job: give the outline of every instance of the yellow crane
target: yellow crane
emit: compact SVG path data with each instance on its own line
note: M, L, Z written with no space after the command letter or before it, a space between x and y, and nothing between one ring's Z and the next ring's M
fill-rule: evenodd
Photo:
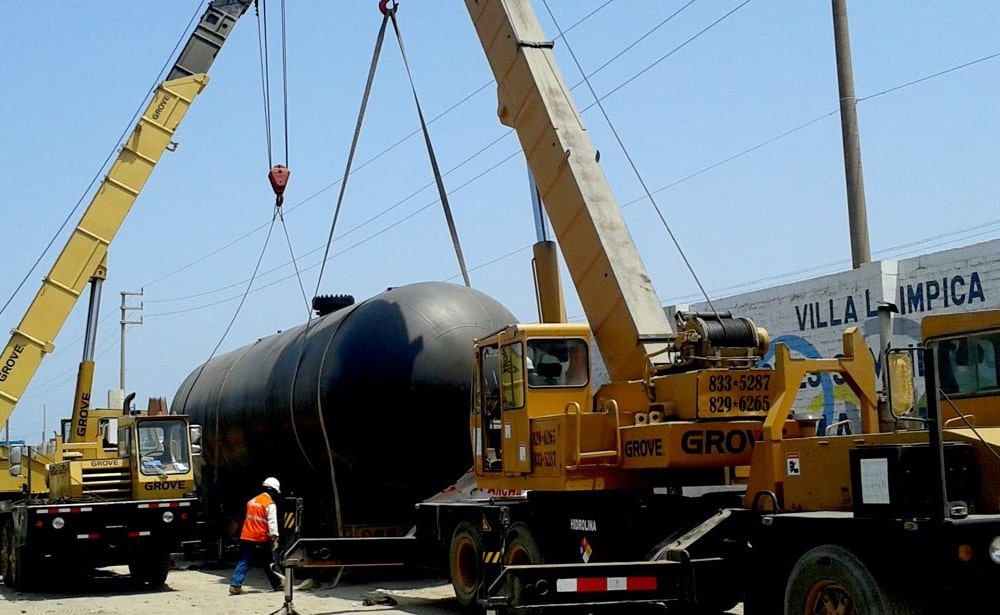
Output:
M108 249L163 153L173 148L173 136L196 96L208 85L207 71L239 18L246 12L253 0L212 0L165 79L158 88L62 250L0 356L0 423L7 422L45 355L54 350L54 340L89 282L92 288L84 356L80 366L71 418L45 454L23 447L0 452L0 573L7 585L22 591L49 574L48 566L60 562L76 567L128 564L135 581L157 587L165 581L171 552L193 525L196 504L191 456L198 454L198 428L189 424L188 418L154 411L132 412L129 397L120 409L92 409L93 350L100 293Z
M769 345L768 335L750 320L725 313L682 313L674 324L667 318L637 252L570 93L528 0L465 0L497 84L499 120L516 131L588 323L513 324L474 342L470 434L477 491L468 498L433 498L418 505L418 523L409 537L380 539L301 537L283 558L286 569L429 561L447 571L460 604L469 612L624 611L633 607L675 607L697 613L722 612L742 601L747 613L921 614L968 611L988 602L993 583L1000 581L1000 422L995 411L1000 312L924 319L926 348L914 364L907 353L886 353L884 392L879 393L874 359L856 326L844 331L842 355L828 359L794 359L785 345L777 346L775 368L759 365ZM863 432L845 435L817 432L817 418L793 415L792 404L805 376L830 372L856 395ZM978 384L950 389L938 387L938 363L948 368L976 365ZM922 368L928 394L926 415L914 412L912 370ZM599 349L611 381L595 388L590 371L592 341ZM291 583L287 583L286 606L291 613ZM966 422L974 407L979 426Z

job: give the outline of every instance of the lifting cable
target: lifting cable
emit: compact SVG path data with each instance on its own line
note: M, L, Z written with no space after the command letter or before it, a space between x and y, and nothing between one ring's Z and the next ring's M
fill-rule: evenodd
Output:
M589 90L632 170L657 214L682 259L702 293L712 313L719 319L719 315L708 294L694 270L652 194L610 118L595 91L586 73L582 67L546 0L542 0L544 5L577 68L583 77L583 81ZM746 4L750 0L746 0L743 4L732 12Z
M270 167L268 178L275 195L274 212L262 247L253 271L239 303L222 335L208 358L199 368L186 392L185 400L181 407L186 408L192 392L208 364L215 356L234 325L258 274L274 228L275 222L280 220L288 245L304 299L305 295L301 280L282 211L285 190L290 173L286 165L273 164L273 155L270 89L270 75L268 55L266 2L260 0L257 4L258 32L261 62L262 88L268 160ZM285 18L285 1L281 0L281 32L283 97L282 102L284 113L283 139L284 143L284 160L288 161L287 64ZM218 440L214 453L215 468L219 467L221 448L221 440L219 406L215 405L215 436ZM219 478L217 472L213 472L213 488L217 487Z
M316 294L318 294L328 258L347 185L363 121L385 35L386 25L391 20L414 97L416 107L436 184L463 279L466 286L471 286L466 265L442 177L433 148L427 126L419 101L407 59L396 17L399 3L395 0L380 0L379 9L383 18L376 41L372 59L352 142L342 180L332 223L317 282Z
M272 218L272 228L275 220L280 220L303 301L307 311L307 321L303 331L299 354L291 384L289 412L289 421L298 447L307 464L314 467L305 450L296 424L295 413L294 393L312 315L309 302L306 296L302 279L283 214L284 193L290 174L287 164L289 160L289 145L287 71L287 40L285 12L285 0L281 1L282 94L284 158L285 164L274 164L274 148L272 141L273 129L271 119L270 75L269 66L266 1L260 0L263 10L262 24L259 30L259 46L261 50L261 62L262 90L264 103L265 128L267 143L269 172L268 179L275 196L274 214ZM323 428L328 454L331 458L331 475L333 470L332 465L332 454L324 426ZM335 501L338 500L336 482L333 485ZM322 425L322 412L319 419Z
M304 304L308 314L310 309L308 300L305 293L300 272L283 213L284 192L290 175L288 167L289 152L288 89L286 11L285 0L280 0L281 58L282 106L283 124L282 139L284 147L284 164L274 164L274 146L272 142L273 129L271 112L269 44L268 33L267 4L265 0L258 0L259 13L258 28L258 44L260 52L262 91L264 107L265 133L269 168L268 179L275 196L274 218L280 220Z
M383 10L383 18L376 41L356 124L343 175L331 225L320 266L314 297L319 296L322 281L342 206L368 103L389 17ZM334 461L336 454L333 450L324 416L322 400L322 382L316 382L316 413L326 449L333 498L336 536L343 536L343 526L341 505ZM297 360L292 378L289 400L290 424L301 454L306 462L313 470L317 469L309 457L299 435L295 419L295 396L296 386L314 313L310 312L309 318L303 327ZM336 586L344 569L341 566L334 582ZM322 378L322 361L316 377Z
M471 286L465 261L462 253L456 228L438 164L434 152L426 122L421 108L408 62L396 17L398 9L398 2L394 0L385 0L380 0L379 7L383 14L387 14L391 19L408 79L410 84L435 180L453 244L465 285L469 287Z
M358 116L341 183L333 219L321 263L314 296L318 296L342 206L368 103L388 23L391 18L409 78L436 183L466 287L470 285L467 270L441 176L406 58L395 14L398 8L397 1L381 0L378 5L383 17L377 37ZM315 399L317 415L326 448L334 505L336 535L343 536L342 513L334 459L337 455L333 450L325 423L321 382L317 382ZM294 400L295 386L304 355L305 346L313 317L312 312L303 329L298 358L293 376L290 402L291 423L300 451L308 464L315 469L308 457L299 437L294 418L295 404ZM340 567L334 584L337 584L344 569ZM322 377L322 360L317 377Z

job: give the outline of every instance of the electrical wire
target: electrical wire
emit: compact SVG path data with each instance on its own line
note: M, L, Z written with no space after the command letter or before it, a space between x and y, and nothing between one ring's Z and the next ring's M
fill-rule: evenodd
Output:
M104 175L109 163L117 156L120 145L133 130L143 110L147 107L152 95L156 90L182 43L187 40L200 13L200 9L196 9L190 18L183 34L179 36L174 46L161 67L156 78L137 107L126 127L119 136L116 142L116 147L112 149L104 160L84 191L29 269L0 309L1 316L20 292L27 280L31 277L38 266L69 223L75 216L81 205Z
M268 224L262 224L224 245L195 260L144 285L148 287L180 273L218 253L257 232L266 228ZM386 155L390 153L407 141L421 133L421 129L417 128L365 161L353 166L351 175L373 164ZM486 91L496 81L490 80L477 88L429 120L426 124L431 125L457 109L480 93ZM464 160L443 175L446 176L453 171L463 166L501 140L512 135L514 131L507 131L506 133ZM308 203L327 191L339 185L341 180L337 180L310 195L287 210L291 212ZM565 33L569 32L581 25L603 9L615 1L608 0L565 29ZM372 219L377 218L388 210L384 210ZM432 183L425 185L421 190L431 187Z
M382 216L400 206L424 190L435 185L433 182L429 182L406 197L398 201L391 206L379 212L352 229L344 233L341 237L345 236L354 231L376 220ZM446 177L473 160L497 144L501 141L510 137L514 134L514 130L508 130L488 144L466 158L443 174ZM397 147L410 138L421 133L421 129L416 129L381 152L358 166L352 168L350 175L364 167L371 164ZM433 118L427 123L430 124L458 107L495 82L491 81L481 86L461 100ZM639 42L647 37L690 5L695 0L693 0L656 25L627 46L626 49L632 48ZM573 24L564 30L560 32L556 39L564 39L566 34L583 23L599 11L610 4L614 0L609 0L595 9ZM292 211L303 205L327 190L337 185L341 185L341 192L344 188L342 179L327 186L291 208L288 211ZM188 268L195 263L190 263L149 283L145 284L144 287L149 287L156 283ZM596 71L587 76L591 76L598 71L604 68L624 53L620 52L604 63ZM226 245L227 247L248 236L264 228L261 226L245 234L238 239ZM221 249L212 252L194 262L200 262L204 259L221 251ZM668 56L664 56L643 70L646 71L663 60ZM509 160L520 152L519 148L503 160ZM701 34L701 32L690 39L681 46L682 47ZM574 89L585 82L581 81L570 89ZM596 105L596 103L595 103L583 109L585 111ZM159 301L173 301L182 299L176 299L173 298ZM158 300L150 300L149 303L156 303ZM370 237L378 236L381 233L376 233ZM447 194L451 194L458 190L456 189ZM677 47L671 54L681 48ZM490 168L495 168L500 165L494 165ZM601 97L602 100L608 96L606 95ZM482 173L476 177L483 177ZM179 312L171 312L172 315ZM616 91L621 88L620 84Z
M839 107L776 135L654 190L653 195L665 191L763 148L839 113ZM982 62L1000 57L1000 53L993 53L948 69L866 96L858 98L858 102L864 102ZM265 225L261 225L219 248L191 262L144 285L148 287L184 271L263 229ZM447 176L506 138L512 135L514 131L508 131L462 161L443 175ZM371 164L420 132L418 128L373 157L355 167L355 172ZM401 200L345 233L345 235L377 219L402 204L411 197L433 185L428 183L405 199ZM487 88L492 82L482 86L457 103L433 118L429 123L436 121ZM292 211L303 206L340 182L336 182L325 187L288 209ZM623 208L645 200L647 196L641 196L623 203ZM183 300L189 297L147 301L151 303ZM601 101L621 88L625 81L609 93L601 96ZM581 109L581 113L589 110L597 104L593 103ZM201 294L221 291L229 287L224 287ZM474 266L469 271L475 271L480 267ZM642 70L648 70L652 64Z
M857 102L865 101L879 97L901 89L909 87L923 82L932 79L966 68L985 61L1000 57L1000 52L997 52L936 73L904 83L858 99Z
M581 74L585 75L584 80L599 109L635 176L645 192L647 197L695 282L702 292L710 310L719 316L708 294L662 212L642 175L601 102L580 63L567 38L563 37L568 51ZM748 4L751 0L746 0L739 5L661 58L657 63L668 57L691 42L710 30ZM558 21L548 5L547 0L542 0L544 5L558 31L562 34Z
M801 130L817 122L836 114L839 110L835 110L807 122L734 155L706 167L687 176L655 190L654 194L666 190L690 179L714 169ZM951 73L998 57L1000 53L993 53L948 69L883 90L874 94L858 98L858 102L863 102L921 83L925 81ZM193 266L220 252L259 231L268 225L262 225L200 258L185 265L180 268L161 277L146 285L147 286L161 281L188 269ZM484 84L461 100L430 120L431 124L454 110L481 92L486 90L493 82L492 81ZM355 167L355 172L371 164L410 138L418 134L420 130L415 130L375 156ZM838 263L829 264L789 273L758 279L757 283L777 278L791 276L801 273L807 273L823 267L833 266ZM656 64L668 57L665 56L652 65L648 66L628 80L602 96L603 100L620 89ZM472 268L473 271L497 262L521 252L531 246L512 251L504 255ZM289 209L291 211L306 204L337 184L332 184L313 194ZM564 33L574 28L602 8L608 5L610 1L603 4L590 14L566 29ZM77 205L60 228L62 230L85 197L81 198ZM2 314L23 284L23 279L22 283L0 311ZM488 145L460 164L465 164L474 157L479 155L489 147ZM624 204L623 207L641 201L647 197L640 197ZM36 268L42 257L41 255L39 259L25 277L25 281L30 275L32 271ZM231 301L237 297L232 297L208 305L216 305L220 303ZM182 310L184 311L158 314L157 316L166 316L172 314L190 311L193 310ZM147 302L152 303L171 301L176 299L166 299L162 300L152 300ZM494 141L491 145L509 136L509 132ZM45 250L48 251L56 238L55 235ZM921 240L908 245L915 245L924 243L928 240ZM88 188L88 193L99 175L95 175L95 179ZM112 157L110 155L102 167L102 169ZM119 142L123 139L128 130L119 138ZM376 217L383 215L387 210L379 213ZM903 246L897 246L886 250L892 250ZM192 22L197 16L197 12L192 18ZM358 225L354 230L364 225ZM150 89L150 94L155 87ZM183 37L177 42L183 41ZM955 234L962 232L957 230ZM217 290L207 292L219 292ZM371 237L379 235L377 233ZM165 70L166 66L160 71ZM590 108L586 107L584 111Z

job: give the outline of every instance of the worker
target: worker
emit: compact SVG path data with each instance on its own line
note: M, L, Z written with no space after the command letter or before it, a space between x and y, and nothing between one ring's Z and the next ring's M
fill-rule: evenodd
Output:
M273 590L278 591L284 589L282 579L272 569L271 565L275 562L279 537L275 499L280 493L280 484L277 478L269 477L262 482L264 491L246 503L246 517L243 524L240 537L240 559L231 577L229 591L230 595L244 594L243 583L251 565L262 566Z

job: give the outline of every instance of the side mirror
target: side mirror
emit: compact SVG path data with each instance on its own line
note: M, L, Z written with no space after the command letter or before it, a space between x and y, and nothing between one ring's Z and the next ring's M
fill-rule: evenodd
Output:
M22 461L22 449L19 447L13 447L9 449L9 472L11 476L18 477L21 475Z
M915 406L915 393L912 375L912 361L908 352L900 350L901 351L891 351L887 356L888 364L889 406L893 415L898 418L903 418L911 414Z
M202 427L199 425L189 425L189 431L191 447L191 452L193 456L200 456L202 451L202 446L201 442L202 436Z
M21 465L21 458L24 454L23 449L19 446L15 446L8 449L10 452L10 458L7 463L7 469L10 473L11 476L20 476L23 465Z
M105 438L108 444L114 447L117 447L118 441L118 418L109 418Z

